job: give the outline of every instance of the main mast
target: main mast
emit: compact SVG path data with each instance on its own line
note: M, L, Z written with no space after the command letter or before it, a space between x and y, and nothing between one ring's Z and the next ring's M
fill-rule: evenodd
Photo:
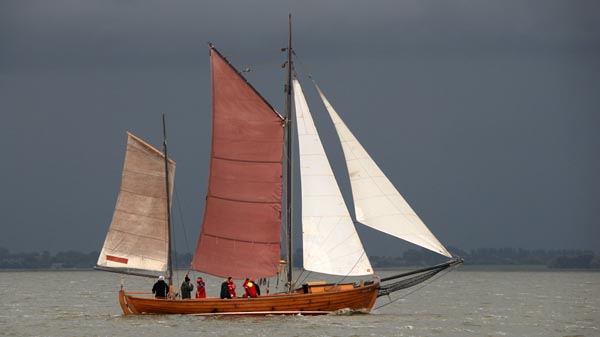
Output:
M162 116L163 128L163 150L165 166L166 197L167 217L167 221L168 225L167 227L168 235L167 233L168 245L167 275L169 286L173 284L172 262L171 231L170 197L170 187L168 165L167 143L166 136L166 127L165 116L164 112Z
M287 71L285 89L286 96L285 101L286 123L286 136L287 152L286 191L286 237L287 259L288 264L287 277L288 290L291 292L293 288L292 279L292 269L293 265L292 252L292 216L293 218L292 205L293 196L292 185L293 182L292 177L292 165L293 137L291 100L292 84L292 67L291 22L291 14L289 14L288 31L287 62Z

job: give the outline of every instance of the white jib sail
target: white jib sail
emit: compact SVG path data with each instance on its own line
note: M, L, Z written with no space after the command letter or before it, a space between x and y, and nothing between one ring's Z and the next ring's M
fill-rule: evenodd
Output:
M344 154L349 172L357 220L370 227L410 242L450 258L452 256L432 233L397 190L350 131L323 94L320 88L316 86L334 124L342 145Z
M164 154L132 134L128 133L128 140L120 190L111 224L98 260L98 266L113 268L135 269L164 272L167 268L168 250L168 228ZM169 165L170 195L172 195L175 169L175 163L170 160Z
M336 275L366 275L374 273L363 247L340 191L321 142L298 80L293 80L294 95L299 143L302 199L303 257L305 270Z

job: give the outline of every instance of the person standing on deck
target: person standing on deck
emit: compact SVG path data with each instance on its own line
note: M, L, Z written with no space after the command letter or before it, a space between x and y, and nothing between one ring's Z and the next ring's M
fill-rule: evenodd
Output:
M152 289L152 293L155 295L155 298L166 298L167 295L169 291L169 287L165 281L164 280L164 276L160 275L156 283L154 285Z
M259 296L261 295L260 285L259 287L260 279L259 282L254 282L256 281L252 278L249 280L254 284L256 291L256 295Z
M221 287L220 298L222 299L226 299L226 298L230 299L231 297L228 287L229 285L228 279L224 279L223 284L222 282Z
M202 277L198 277L197 282L196 289L197 289L195 298L206 298L205 282L204 282Z
M248 278L246 278L242 285L242 286L244 289L244 295L243 293L242 297L247 298L248 296L248 287L247 285L250 279Z
M228 291L231 299L236 297L236 288L235 284L232 279L232 277L228 277Z
M194 287L192 283L191 284L190 279L186 274L185 279L181 286L181 295L182 299L191 299L191 291L192 293Z

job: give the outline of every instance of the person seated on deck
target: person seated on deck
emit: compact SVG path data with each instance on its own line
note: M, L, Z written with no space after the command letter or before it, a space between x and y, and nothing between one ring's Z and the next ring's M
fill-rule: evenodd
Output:
M167 294L169 291L169 287L165 281L164 280L164 276L160 275L156 283L154 285L152 289L152 293L155 295L155 298L162 298L162 299L166 298Z
M181 295L182 299L191 299L191 291L192 293L194 287L192 283L191 284L190 279L186 274L184 281L181 285Z
M257 290L258 285L248 278L247 277L245 281L243 284L244 290L245 288L245 294L242 296L245 298L253 298L257 297L259 293Z
M229 283L228 279L224 279L223 284L222 282L221 287L220 298L222 299L226 299L226 298L230 299L231 297L230 293L229 292Z

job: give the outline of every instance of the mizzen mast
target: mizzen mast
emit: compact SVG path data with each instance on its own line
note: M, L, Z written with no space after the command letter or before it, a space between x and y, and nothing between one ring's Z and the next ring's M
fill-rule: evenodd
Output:
M168 164L167 146L165 114L163 113L162 117L163 127L163 149L165 168L165 174L166 196L167 220L167 230L168 246L167 269L167 275L169 287L173 284L172 259L172 251L171 228L172 228L171 221L171 213L170 206L171 202L170 197L170 186Z

